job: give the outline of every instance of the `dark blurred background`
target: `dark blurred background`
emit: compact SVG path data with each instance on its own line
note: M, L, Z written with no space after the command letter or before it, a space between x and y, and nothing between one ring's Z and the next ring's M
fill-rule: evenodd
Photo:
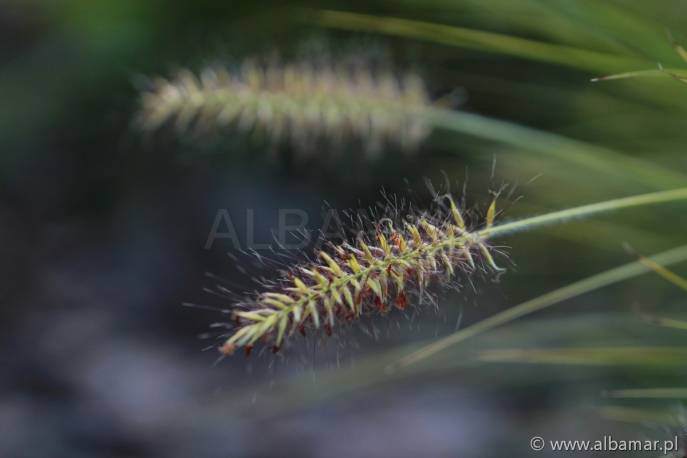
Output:
M651 190L646 182L609 176L544 154L526 154L528 149L437 129L414 155L388 148L374 161L353 148L302 162L265 151L265 144L235 132L210 142L179 139L169 133L141 134L132 121L148 77L172 74L175 70L276 52L286 57L322 47L334 56L359 52L381 56L395 68L420 72L433 99L459 93L458 109L508 121L620 151L628 157L646 159L679 173L687 168L684 157L687 87L667 77L592 85L589 79L622 68L547 61L515 51L467 43L463 46L319 24L312 9L333 9L441 23L634 59L647 65L683 66L664 30L680 40L687 12L683 2L611 2L601 7L592 2L533 1L191 2L77 0L63 1L0 1L0 146L0 266L3 282L0 315L0 457L405 456L529 456L528 439L533 434L580 438L601 430L632 435L664 433L605 420L595 413L600 393L614 383L681 380L682 370L544 369L508 365L430 370L412 377L371 382L374 360L362 368L354 363L369 354L454 331L460 316L464 325L579 278L633 259L621 246L624 241L645 254L669 248L684 238L685 213L674 207L610 217L510 239L510 271L498 283L485 276L460 293L440 292L438 312L428 309L378 320L371 326L346 330L334 338L295 343L292 355L235 356L214 365L219 354L198 336L227 315L181 305L186 302L227 309L232 300L211 293L219 283L237 294L255 288L251 275L272 276L276 268L256 262L224 239L205 247L218 211L226 208L244 244L254 222L254 241L269 243L281 208L305 209L311 231L320 228L324 204L340 209L367 207L380 200L380 190L405 195L412 188L421 204L429 202L424 180L468 184L468 203L483 211L503 182L518 188L503 204L508 218ZM672 305L685 299L658 278L647 278L576 301L576 321L564 321L566 311L550 312L538 327L496 336L491 345L548 345L563 338L577 343L657 336L629 317L629 332L613 313L627 318L632 303Z

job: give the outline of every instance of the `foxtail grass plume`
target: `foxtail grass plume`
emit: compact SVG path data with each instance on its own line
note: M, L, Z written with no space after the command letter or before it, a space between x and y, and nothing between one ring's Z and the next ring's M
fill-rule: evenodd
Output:
M430 103L423 79L411 74L401 75L382 70L374 71L361 65L336 64L301 61L294 63L267 62L261 63L248 59L237 69L219 66L209 67L197 74L184 69L171 78L157 78L152 81L151 89L142 94L139 121L142 128L149 131L158 129L164 124L173 122L180 134L190 130L215 132L233 128L244 132L259 131L275 142L287 142L300 154L313 154L319 145L328 147L357 142L369 153L379 152L387 145L398 146L406 150L413 150L430 132L430 128L420 114Z
M448 196L448 207L431 216L425 214L400 221L398 227L389 217L378 221L369 236L359 236L355 244L332 244L329 250L319 252L314 260L291 268L262 292L238 305L233 315L237 326L219 350L227 356L242 346L248 355L256 343L261 342L271 345L274 351L278 350L289 336L299 331L305 336L307 329L323 329L330 335L337 321L349 322L371 313L385 313L393 307L404 310L415 299L420 300L431 280L454 280L459 273L472 273L481 266L494 271L502 270L495 264L490 248L477 232L470 230L453 199ZM486 228L491 227L495 216L495 206L492 202L486 217Z

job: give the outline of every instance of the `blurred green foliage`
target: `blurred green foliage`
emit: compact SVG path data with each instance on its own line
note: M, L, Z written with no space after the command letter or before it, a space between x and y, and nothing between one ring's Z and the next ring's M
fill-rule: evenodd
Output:
M193 2L74 0L61 2L16 0L4 3L0 120L0 175L12 186L22 181L23 170L44 162L64 184L71 199L60 211L85 217L108 215L121 195L143 193L153 182L207 169L226 170L227 177L258 176L257 188L269 181L342 206L375 202L380 186L401 193L406 189L405 178L417 189L425 176L441 182L444 172L453 182L469 178L469 201L484 208L502 182L519 185L513 199L500 201L506 219L687 184L687 85L668 74L591 83L592 78L623 72L654 69L660 65L678 73L687 69L673 45L686 42L687 6L683 1L595 0L482 0L243 2ZM197 68L205 63L273 52L289 55L322 43L335 54L362 48L378 50L397 66L421 71L437 99L459 87L466 96L417 155L409 157L392 150L371 166L355 159L355 150L337 164L293 164L270 161L251 144L231 138L221 146L146 142L131 125L141 79L182 67ZM684 376L684 365L634 367L631 374L614 366L600 371L493 368L473 356L486 348L542 347L557 338L588 346L629 343L637 347L685 339L677 332L633 321L630 308L635 302L651 307L684 302L684 295L659 280L643 278L595 295L563 310L480 339L446 355L412 377L447 382L469 379L474 389L507 390L513 385L570 384L579 379L601 378L610 388L678 385ZM553 289L632 260L623 243L646 255L683 244L687 217L683 203L650 208L645 207L517 236L508 240L517 270L505 276L497 294L489 284L464 319L472 322ZM288 379L272 407L293 403L299 407L344 392L351 393L387 379L375 356L352 369L320 375L316 382ZM427 326L427 316L419 332L389 346L453 330L450 324ZM596 396L599 383L579 389L586 396ZM460 302L455 295L442 303Z

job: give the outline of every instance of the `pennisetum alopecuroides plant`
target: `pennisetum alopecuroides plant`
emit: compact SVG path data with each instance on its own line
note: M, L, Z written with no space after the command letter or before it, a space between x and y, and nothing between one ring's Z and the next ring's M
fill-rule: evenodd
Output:
M487 243L491 239L521 231L615 210L687 199L687 187L600 202L495 225L496 207L494 200L489 207L482 228L469 228L452 196L446 196L448 210L406 219L399 224L387 218L378 221L373 235L359 237L356 245L345 243L331 246L330 251L320 251L316 260L293 267L255 296L236 305L234 316L237 325L219 349L225 355L231 355L242 346L248 355L257 342L271 343L274 351L278 350L288 336L297 331L304 333L307 328L324 328L328 334L338 318L349 321L371 311L385 312L392 305L402 309L409 305L408 292L421 293L432 279L454 277L458 272L473 273L479 264L492 271L501 271L492 257L493 247ZM497 318L490 326L500 323ZM528 308L518 313L528 313Z
M500 271L493 258L493 249L488 242L491 238L541 225L610 210L687 198L687 190L683 188L597 203L495 226L495 202L490 205L481 228L468 226L452 197L448 196L445 211L415 215L402 219L385 218L375 222L374 232L359 237L355 243L330 244L329 249L318 252L314 259L294 266L266 285L264 290L235 305L233 314L236 326L219 349L227 356L242 347L248 354L256 343L265 342L277 351L294 332L323 327L328 334L337 321L350 321L374 311L385 312L392 307L405 308L414 294L421 296L431 280L455 278L459 273L472 274L480 266L492 271ZM237 68L209 67L197 74L185 69L171 79L159 78L153 81L150 90L142 94L139 121L143 129L151 131L173 121L179 132L221 130L230 126L242 131L261 131L274 142L286 142L302 154L311 153L324 141L329 147L355 140L369 152L378 152L386 145L396 145L408 150L414 149L428 134L439 118L422 80L413 74L401 75L386 71L373 71L366 67L307 62L285 63L274 61L259 63L249 59Z

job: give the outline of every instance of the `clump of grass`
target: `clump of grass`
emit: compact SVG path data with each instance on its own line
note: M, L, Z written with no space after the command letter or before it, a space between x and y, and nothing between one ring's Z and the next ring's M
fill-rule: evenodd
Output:
M431 215L425 214L395 222L389 217L376 221L372 235L360 235L356 244L332 244L330 251L320 251L314 260L291 268L280 278L268 286L268 290L240 305L240 310L233 312L238 327L220 348L221 353L232 354L239 347L244 347L248 354L256 342L263 340L271 343L275 351L281 346L287 336L298 330L305 334L306 328L324 328L329 335L336 320L351 321L369 312L385 313L392 307L406 309L411 292L421 297L432 279L442 278L447 281L453 279L460 273L472 273L481 265L493 271L502 271L495 263L490 248L477 232L469 228L453 199L447 195L448 207ZM486 214L485 231L492 226L496 212L494 201Z
M164 123L173 122L178 132L197 131L220 131L231 127L244 132L256 130L262 132L274 142L286 142L302 153L312 153L324 142L328 148L355 140L371 153L379 152L387 143L412 151L430 132L427 122L415 115L431 103L423 80L414 74L399 74L384 70L374 70L363 65L340 64L305 61L290 62L246 60L236 69L220 66L208 67L196 74L189 70L182 70L171 78L157 78L153 80L150 90L142 94L138 119L141 127L149 131L160 128Z

